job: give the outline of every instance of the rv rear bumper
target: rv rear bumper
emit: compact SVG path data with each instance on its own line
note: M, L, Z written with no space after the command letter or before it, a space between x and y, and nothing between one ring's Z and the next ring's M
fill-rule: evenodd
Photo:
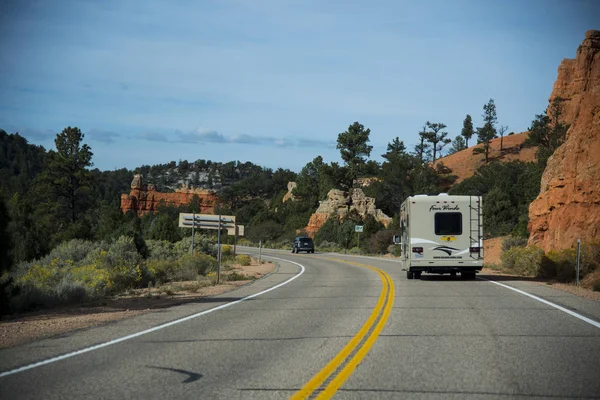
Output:
M417 272L436 273L440 274L449 273L476 272L480 272L483 267L482 265L470 266L467 265L463 266L430 266L425 265L421 266L411 266L409 269L410 272Z

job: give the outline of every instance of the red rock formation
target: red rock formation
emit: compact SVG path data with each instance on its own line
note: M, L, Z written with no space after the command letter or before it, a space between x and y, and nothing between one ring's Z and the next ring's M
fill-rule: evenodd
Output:
M565 99L564 120L571 125L565 142L549 160L542 178L540 195L529 207L529 244L539 246L546 250L568 248L573 246L578 238L587 241L600 240L600 31L588 31L582 45L578 48L576 58L563 60L558 70L558 76L550 100L559 97Z
M391 218L384 214L380 209L375 209L375 198L366 197L361 188L354 188L350 196L342 190L332 189L328 192L328 199L320 202L320 206L311 217L307 226L304 230L308 236L313 237L333 213L342 220L350 211L356 211L363 219L367 215L371 215L377 220L386 226L391 222Z
M156 191L155 186L150 184L145 186L143 183L143 177L140 175L135 175L131 185L131 189L130 194L121 194L121 208L124 213L130 210L135 212L140 216L155 211L162 200L166 205L179 206L189 204L195 195L199 196L201 203L201 213L210 214L214 213L214 206L218 197L213 191L205 190L192 190L184 189L171 193L164 193Z

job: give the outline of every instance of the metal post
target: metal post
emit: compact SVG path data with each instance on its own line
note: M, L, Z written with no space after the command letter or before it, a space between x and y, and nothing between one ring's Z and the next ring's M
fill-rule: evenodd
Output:
M576 285L579 286L580 270L580 239L578 239L577 242L577 257L576 276Z
M360 232L357 232L357 237L358 235L357 240L357 247L360 248Z
M261 263L261 256L262 242L263 241L259 240L259 258L258 260L260 266Z
M217 284L221 283L220 282L221 264L221 214L219 214L218 219L218 263L217 280Z
M192 233L191 253L192 256L194 253L194 239L195 223L195 212L193 215Z
M236 256L236 248L237 242L238 226L236 222L234 225L234 241L233 252L233 256Z

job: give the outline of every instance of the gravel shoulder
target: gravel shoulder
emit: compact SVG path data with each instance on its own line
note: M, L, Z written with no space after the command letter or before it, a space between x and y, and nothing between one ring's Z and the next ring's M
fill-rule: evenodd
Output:
M192 302L198 298L214 296L236 289L263 277L273 272L276 266L272 263L259 264L254 260L250 266L234 265L232 269L223 273L224 276L235 273L248 277L248 279L229 281L216 285L198 288L195 292L185 289L185 285L192 282L182 282L169 285L172 294L159 293L157 288L148 293L148 289L141 289L124 296L119 296L105 299L101 305L61 307L57 308L7 316L0 323L0 349L7 348L34 341L129 318L156 310Z

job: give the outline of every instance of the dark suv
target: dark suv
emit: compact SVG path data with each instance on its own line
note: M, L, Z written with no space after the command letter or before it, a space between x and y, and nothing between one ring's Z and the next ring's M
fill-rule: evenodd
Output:
M292 246L292 253L298 253L301 251L305 251L308 253L314 253L314 245L313 240L309 237L301 236L303 237L298 237L294 239Z

